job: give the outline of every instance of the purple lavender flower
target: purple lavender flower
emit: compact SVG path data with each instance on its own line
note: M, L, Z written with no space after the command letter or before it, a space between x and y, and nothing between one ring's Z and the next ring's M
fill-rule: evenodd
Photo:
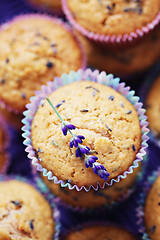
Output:
M93 163L97 162L95 161L99 159L95 156L91 155L85 155L85 164L86 168L92 167L91 168L93 167Z
M107 180L110 175L107 171L105 167L99 163L98 162L94 162L96 163L93 163L92 170L93 168L94 173L98 175L105 180Z
M77 135L73 136L70 140L70 148L73 148L73 145L76 149L78 146L78 144L81 144L85 138L84 136L80 135Z
M84 154L89 154L90 150L90 148L86 146L82 145L79 144L75 152L75 154L77 158L80 157L80 159L83 155Z
M76 129L76 127L68 122L65 122L65 126L63 123L62 129L63 135L65 135L66 137L68 130L72 130Z

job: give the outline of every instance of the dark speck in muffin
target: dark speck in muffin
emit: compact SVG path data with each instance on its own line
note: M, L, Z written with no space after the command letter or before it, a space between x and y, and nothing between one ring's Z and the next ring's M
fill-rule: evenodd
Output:
M86 109L82 109L81 108L80 112L86 113L90 111Z
M52 144L56 147L58 147L58 143L57 145L56 141L52 140L51 144Z
M51 43L50 47L51 46L52 47L56 47L56 44L55 43Z
M110 128L109 127L107 124L105 124L106 128L110 131L112 132L112 129Z
M84 88L89 89L93 87L91 86L88 86Z
M33 224L34 220L33 219L31 220L30 221L29 225L31 230L35 229L34 228L34 225Z
M95 92L100 92L97 88L93 87L93 90L97 91Z
M106 6L108 10L111 10L112 9L110 5L108 5Z
M26 99L26 94L22 92L21 95L22 99Z
M135 145L133 143L132 147L133 151L136 151Z
M46 64L46 65L49 69L53 67L55 65L50 61L49 60Z
M122 101L121 103L121 107L124 107L124 105Z
M38 151L37 150L33 150L35 151L35 157L38 158Z
M38 42L34 42L35 47L36 46L39 46L41 44Z
M151 230L150 230L153 235L156 229L156 226L154 224L151 228Z
M62 100L62 101L58 103L55 107L58 108L66 101L64 100Z
M130 110L125 113L127 114L131 114L133 112Z
M114 100L114 96L112 95L111 94L108 98L108 99L113 101Z
M6 61L6 63L9 63L9 58L7 58Z
M4 84L5 83L5 79L3 77L0 82L0 84Z
M19 201L10 201L11 203L15 205L15 206L19 208L22 207L21 202Z
M38 152L43 153L45 152L39 148L38 147Z
M158 202L159 207L160 206L160 202Z
M51 45L49 45L53 48L53 52L56 56L57 52L57 45L55 43L51 43Z

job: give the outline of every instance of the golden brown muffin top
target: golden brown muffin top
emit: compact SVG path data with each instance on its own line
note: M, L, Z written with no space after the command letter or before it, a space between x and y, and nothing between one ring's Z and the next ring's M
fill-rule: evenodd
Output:
M151 188L146 200L145 207L145 216L144 214L145 220L145 224L149 235L152 240L159 240L160 234L160 217L159 219L160 213L160 176L159 176Z
M38 191L28 184L15 180L11 180L6 182L0 182L0 200L1 198L0 205L0 239L7 240L27 240L31 239L38 240L36 239L43 240L51 240L54 232L54 224L52 216L52 211L48 203L44 198Z
M136 238L130 234L130 233L125 230L116 227L108 226L92 226L90 227L86 227L78 231L72 232L67 236L63 239L66 240L76 240L74 239L81 240L95 240L93 239L100 240L105 240L103 239L110 240L136 240Z
M140 0L136 1L132 0L125 1L125 0L73 0L67 0L68 6L74 17L77 22L88 30L96 33L108 35L108 34L112 35L115 34L115 35L128 33L135 32L136 30L146 26L146 25L154 20L160 10L160 0Z
M136 157L136 155L140 148L141 142L141 132L139 119L136 111L133 105L123 96L111 88L100 84L88 81L81 81L72 83L60 88L52 93L49 97L54 106L63 101L66 101L57 109L64 121L68 121L77 128L72 132L78 135L82 135L86 138L82 144L95 151L94 155L98 157L98 162L104 166L110 174L109 180L116 177L128 169L132 164ZM55 176L59 179L66 180L71 180L73 184L80 186L86 185L87 186L94 185L98 182L103 183L104 181L98 175L94 174L93 169L85 167L85 163L78 158L75 157L75 148L71 149L69 146L71 135L64 136L61 130L61 122L49 104L46 101L43 106L40 105L34 117L32 124L32 143L35 150L42 149L38 153L42 166L52 171ZM57 146L53 145L53 140L56 142Z
M159 138L160 136L160 75L155 81L153 84L153 85L149 91L146 101L146 105L147 111L146 113L148 117L149 123L149 125L151 129Z
M12 108L21 112L25 109L25 106L30 97L34 95L35 91L40 89L42 85L51 80L56 76L59 76L63 73L67 73L73 70L78 70L82 65L82 54L79 45L71 33L58 23L57 22L43 16L35 15L28 16L19 18L11 24L6 24L3 28L0 33L0 99Z

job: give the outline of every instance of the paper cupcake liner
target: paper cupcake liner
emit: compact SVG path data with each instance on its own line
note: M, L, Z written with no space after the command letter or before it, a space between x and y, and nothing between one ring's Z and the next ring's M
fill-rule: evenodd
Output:
M59 240L60 228L60 213L56 205L53 200L54 196L54 195L50 193L50 192L46 186L41 179L37 177L32 180L32 181L26 178L16 175L7 176L5 175L0 174L0 181L19 180L17 181L25 182L29 184L38 190L45 198L49 203L52 209L53 213L53 217L55 225L55 232L52 240Z
M26 105L27 111L23 112L25 117L22 121L25 126L21 128L24 132L22 136L25 138L24 145L28 146L25 149L28 154L28 157L32 160L32 164L36 166L38 171L43 172L43 176L48 177L48 180L53 180L55 184L59 184L63 187L67 187L70 189L75 189L78 191L82 190L89 191L92 187L96 192L99 188L103 189L107 185L112 186L114 182L118 182L122 179L126 178L127 175L133 173L133 170L139 166L139 162L143 161L143 157L146 153L145 149L148 147L147 143L148 139L147 133L149 132L147 119L145 115L145 110L142 108L143 104L139 101L139 97L134 96L135 91L130 91L130 87L125 87L125 83L120 83L120 78L114 78L112 74L108 75L104 72L99 73L98 69L92 72L90 69L83 70L81 69L76 72L72 71L68 74L63 74L59 79L58 77L54 79L54 82L48 82L48 85L43 85L40 91L37 91L35 96L30 98L31 103ZM131 102L134 106L137 112L140 122L141 131L142 135L142 140L140 149L136 156L136 158L133 162L132 166L130 166L128 170L114 179L111 179L110 183L104 182L102 187L98 181L96 188L92 185L88 187L85 186L79 187L76 185L71 186L71 183L67 183L59 179L55 176L53 176L52 172L47 170L47 169L42 167L35 155L35 152L32 145L31 136L31 124L34 116L41 101L43 100L54 91L59 88L65 85L75 81L80 81L82 80L86 80L97 82L101 84L106 85L112 88L120 93Z
M63 234L61 234L61 238L62 240L69 234L75 231L79 231L83 229L83 228L95 226L106 226L117 227L121 229L123 229L129 232L130 233L131 233L129 229L128 230L126 226L124 227L123 225L114 223L109 221L102 221L96 220L92 220L88 222L82 222L81 224L77 224L77 225L73 227L68 230Z
M156 79L157 76L160 75L160 61L158 62L157 62L149 74L145 81L142 85L141 90L140 88L139 94L141 98L141 99L145 106L145 101L148 93L151 87ZM151 141L155 143L159 148L160 146L160 139L158 139L152 130L149 133L149 137Z
M62 8L68 20L71 24L77 30L83 35L92 40L97 42L106 43L118 44L121 43L131 42L136 39L140 38L144 35L149 33L160 21L160 11L154 20L152 20L152 22L147 24L146 26L141 28L142 29L136 29L135 32L125 33L127 34L111 35L100 34L98 33L92 32L88 30L77 22L76 21L73 15L69 9L67 2L67 0L62 0Z
M12 20L5 23L0 26L0 32L7 28L8 28L9 25L13 24L13 23L23 19L30 18L39 18L39 17L50 20L58 24L64 28L66 30L71 33L74 39L77 43L81 51L82 57L82 64L81 68L84 69L86 68L86 64L87 60L84 48L79 39L76 35L72 29L69 24L65 23L64 21L59 18L52 16L44 14L40 14L34 13L36 14L25 14L17 16ZM4 108L5 108L10 112L14 112L16 114L22 114L21 111L18 110L10 106L0 98L0 105Z
M148 234L147 235L144 219L144 209L145 201L150 189L154 183L156 179L160 174L160 167L156 170L158 171L154 171L151 176L150 175L144 185L143 191L141 193L139 197L138 204L137 204L138 206L136 210L137 222L138 230L140 234L142 240L151 240Z
M146 154L143 158L144 164L142 164L141 168L132 186L129 187L127 191L117 198L117 200L112 200L110 204L107 203L104 205L96 207L83 207L77 206L75 207L65 202L59 197L55 195L55 199L54 200L57 205L61 206L76 212L82 212L80 213L86 212L93 213L97 212L104 211L104 209L112 210L113 208L117 207L122 203L128 199L134 192L136 189L137 185L141 180L142 182L143 177L145 173L146 167L146 165L148 161L148 157Z

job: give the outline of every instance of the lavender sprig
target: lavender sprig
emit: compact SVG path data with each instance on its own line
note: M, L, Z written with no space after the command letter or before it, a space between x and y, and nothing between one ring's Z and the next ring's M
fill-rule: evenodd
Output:
M78 146L78 144L81 144L85 138L84 136L80 135L74 135L76 136L72 136L72 138L70 140L70 148L73 148L73 145L76 149Z
M71 130L75 130L76 128L74 125L68 122L63 120L58 112L51 102L47 97L46 99L53 109L61 121L62 123L62 132L65 137L69 131L70 135L71 134L70 144L70 148L76 147L75 154L75 155L78 159L78 157L82 158L84 154L85 165L87 169L88 168L90 167L93 169L94 173L98 175L105 180L107 180L110 175L107 171L105 167L96 161L98 160L98 157L91 155L92 154L90 148L86 146L82 145L83 141L85 138L85 137L81 135L77 135L73 134Z

